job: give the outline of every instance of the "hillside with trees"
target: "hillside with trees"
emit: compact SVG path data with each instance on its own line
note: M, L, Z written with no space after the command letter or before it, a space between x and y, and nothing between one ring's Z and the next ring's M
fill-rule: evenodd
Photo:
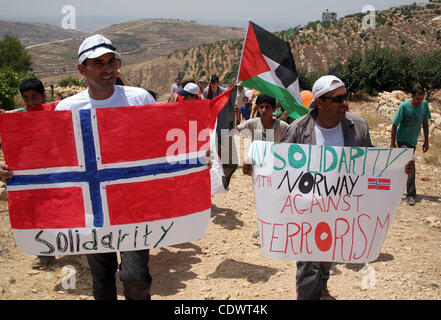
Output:
M341 64L340 75L346 79L349 73L356 71L364 56L363 73L351 75L351 83L360 83L360 78L369 73L369 80L363 80L363 88L351 86L352 90L365 89L371 93L378 91L385 82L376 84L374 79L380 75L399 82L388 84L384 90L396 88L406 89L416 81L424 83L440 74L437 68L440 60L437 51L441 46L441 24L433 19L441 15L441 2L428 2L423 4L398 7L376 12L376 29L363 29L362 22L366 14L360 13L350 15L332 22L313 21L304 26L298 26L275 34L290 43L303 88L310 88L314 80L334 67ZM178 50L168 56L124 67L125 71L135 84L164 93L177 75L196 80L208 80L211 74L217 74L225 85L233 85L237 75L243 43L243 39L220 41L183 50ZM390 71L392 67L402 69L399 74ZM381 63L373 71L367 67L377 63ZM420 74L415 76L415 69Z

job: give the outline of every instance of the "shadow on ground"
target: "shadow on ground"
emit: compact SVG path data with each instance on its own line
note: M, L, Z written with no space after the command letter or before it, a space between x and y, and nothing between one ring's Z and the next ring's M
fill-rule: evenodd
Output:
M181 249L178 251L172 251L165 247L159 249L160 251L155 254L151 254L149 264L150 268L150 272L153 278L151 293L153 295L166 296L170 296L178 293L180 289L184 289L186 286L184 282L196 278L197 274L191 270L193 265L201 262L201 259L196 256L203 254L201 248L191 243L184 243L186 244L175 245L171 247Z
M235 259L228 259L221 262L216 269L214 273L208 275L208 277L215 278L241 279L245 279L251 283L266 282L274 275L279 271L274 268L253 264L246 263L234 260Z
M213 204L212 205L212 210L211 217L213 218L212 221L215 224L221 225L223 227L228 230L233 230L237 228L238 227L243 227L245 223L237 218L242 214L240 212L227 208L220 208Z

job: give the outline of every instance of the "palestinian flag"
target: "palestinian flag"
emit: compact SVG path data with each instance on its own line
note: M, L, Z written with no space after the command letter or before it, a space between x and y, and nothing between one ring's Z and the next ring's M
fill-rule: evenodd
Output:
M289 116L295 119L305 115L309 110L302 106L302 100L300 94L299 81L293 56L288 43L282 40L271 33L250 21L247 32L243 49L238 76L238 83L242 82L242 86L249 88L255 89L278 100L287 112Z

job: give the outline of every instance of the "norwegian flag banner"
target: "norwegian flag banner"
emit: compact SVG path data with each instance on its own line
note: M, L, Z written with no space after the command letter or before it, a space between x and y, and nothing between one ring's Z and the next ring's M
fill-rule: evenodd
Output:
M365 263L377 259L392 223L394 215L403 195L406 180L405 165L412 159L413 153L411 149L391 148L341 147L308 145L254 141L249 150L248 156L253 166L253 182L262 253L271 258L304 261L323 261L347 263Z
M390 190L391 184L391 179L379 179L369 178L368 181L368 189L383 190Z
M210 219L211 205L210 174L204 158L210 147L210 126L209 103L204 101L144 106L92 109L88 110L6 114L0 116L0 134L5 160L14 175L7 183L9 209L11 225L18 245L23 252L34 255L64 255L137 250L165 246L198 240L204 236Z

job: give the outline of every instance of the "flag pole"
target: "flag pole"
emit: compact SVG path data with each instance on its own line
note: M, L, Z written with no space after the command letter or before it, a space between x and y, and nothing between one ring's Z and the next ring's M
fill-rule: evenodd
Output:
M248 22L247 30L245 36L243 44L242 52L241 54L239 66L237 76L236 85L239 85L239 77L241 68L242 60L244 53L245 46L248 33L250 25L251 25L251 19L249 19Z

